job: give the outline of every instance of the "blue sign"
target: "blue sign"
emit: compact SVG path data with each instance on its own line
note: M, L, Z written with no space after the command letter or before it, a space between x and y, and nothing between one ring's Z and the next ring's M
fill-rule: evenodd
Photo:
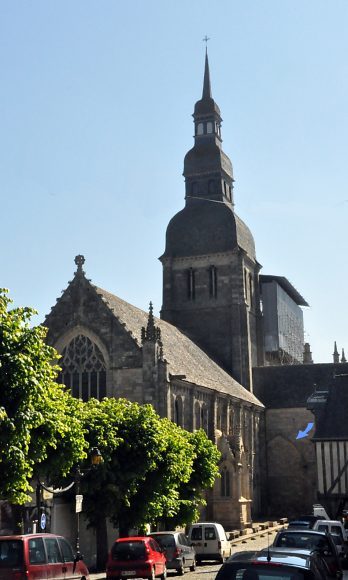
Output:
M46 527L46 517L45 513L43 513L41 514L40 523L40 527L43 531Z
M314 424L313 422L309 422L307 426L304 431L302 431L300 430L297 435L296 439L300 439L303 438L307 436L309 432L312 428Z

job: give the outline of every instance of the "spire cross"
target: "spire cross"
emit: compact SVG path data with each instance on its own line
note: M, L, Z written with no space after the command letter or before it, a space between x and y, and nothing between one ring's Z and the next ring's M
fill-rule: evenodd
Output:
M204 40L202 41L206 43L206 50L207 48L207 43L210 39L209 36L208 38L206 34L205 37L201 40Z

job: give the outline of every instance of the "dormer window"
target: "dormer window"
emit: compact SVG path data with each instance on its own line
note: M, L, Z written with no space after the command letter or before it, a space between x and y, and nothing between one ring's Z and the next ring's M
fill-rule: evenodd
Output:
M209 134L213 133L213 122L209 121L208 123L207 121L207 133Z
M204 124L202 123L198 123L197 128L197 135L203 135L204 131Z

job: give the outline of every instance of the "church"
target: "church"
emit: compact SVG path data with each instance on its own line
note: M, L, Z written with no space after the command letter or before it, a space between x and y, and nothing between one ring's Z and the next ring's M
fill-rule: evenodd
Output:
M228 530L246 528L259 514L288 515L297 510L308 510L316 498L316 459L311 437L297 442L296 433L314 418L306 400L315 390L314 366L308 344L304 345L303 316L302 308L308 303L284 276L261 275L252 233L235 212L233 170L231 161L222 148L221 117L219 108L212 95L208 57L206 52L202 96L194 106L194 145L184 159L185 205L170 221L167 228L164 252L160 258L163 268L163 302L159 319L154 317L151 303L147 313L88 280L84 255L75 257L76 270L73 278L44 321L48 329L47 341L61 353L61 379L77 398L123 397L135 402L152 404L161 417L167 417L187 430L203 429L221 452L220 477L208 496L202 519L221 522Z

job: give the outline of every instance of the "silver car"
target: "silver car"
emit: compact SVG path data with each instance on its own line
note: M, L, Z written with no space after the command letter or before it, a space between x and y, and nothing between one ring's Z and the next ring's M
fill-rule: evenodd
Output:
M149 535L155 539L165 553L167 561L167 570L176 570L178 574L183 575L186 567L191 571L195 571L196 565L196 556L194 548L190 544L188 539L184 533L172 531L165 531L161 532L154 532Z

